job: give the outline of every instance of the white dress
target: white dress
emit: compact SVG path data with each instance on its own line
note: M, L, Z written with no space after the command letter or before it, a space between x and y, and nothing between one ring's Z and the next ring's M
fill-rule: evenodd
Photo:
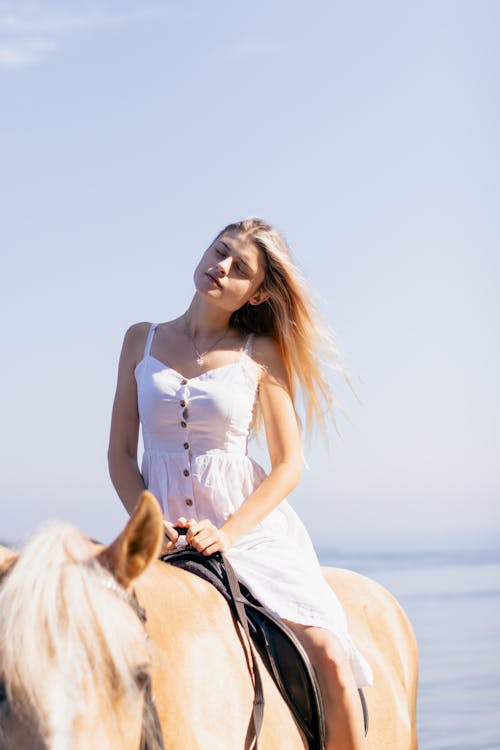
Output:
M250 357L251 335L237 361L208 371L192 378L186 378L166 364L151 356L150 349L156 326L152 324L147 338L144 356L135 369L138 393L138 404L144 447L141 471L146 485L160 502L164 517L171 522L182 516L211 520L218 528L235 512L266 476L265 470L247 455L247 442L258 382L258 368ZM299 517L287 501L283 500L264 520L237 541L226 553L238 576L259 600L276 614L293 622L321 626L335 633L348 653L358 687L372 684L372 671L349 637L344 609L324 578L310 538Z

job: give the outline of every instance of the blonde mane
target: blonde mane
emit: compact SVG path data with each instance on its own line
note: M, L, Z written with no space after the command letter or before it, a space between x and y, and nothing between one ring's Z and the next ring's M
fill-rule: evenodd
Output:
M69 747L68 741L74 720L81 714L85 715L100 702L107 701L111 710L118 695L141 701L143 697L136 680L137 666L149 662L149 653L142 624L128 605L113 592L117 587L115 580L93 557L90 543L78 530L67 524L53 522L44 527L28 544L0 584L0 664L8 700L22 713L43 717L39 732L54 739L53 747Z

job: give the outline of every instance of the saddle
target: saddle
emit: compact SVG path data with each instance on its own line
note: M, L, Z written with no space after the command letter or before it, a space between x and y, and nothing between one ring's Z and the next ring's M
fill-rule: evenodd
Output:
M254 645L308 741L309 750L325 750L325 719L320 690L315 671L303 646L290 628L257 600L242 582L238 581L234 571L226 556L219 552L206 556L188 546L180 550L165 555L162 560L193 573L211 583L227 601L235 618L239 621L246 633L251 651L255 691L253 722L253 729L255 736L255 749L262 719L264 703L261 680L253 649ZM363 711L366 734L368 727L368 715L363 693L359 690Z

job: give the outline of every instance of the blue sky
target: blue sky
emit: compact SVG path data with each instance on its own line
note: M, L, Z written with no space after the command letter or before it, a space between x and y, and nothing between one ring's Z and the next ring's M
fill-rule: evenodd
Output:
M126 518L107 475L106 450L118 355L125 328L137 320L164 321L184 311L192 294L191 274L199 256L222 225L248 215L262 216L284 232L346 356L358 401L341 382L333 382L350 420L339 414L340 439L332 429L328 449L316 438L308 452L310 467L291 499L317 542L339 544L345 539L439 532L450 538L500 530L498 451L499 423L498 281L499 271L499 5L495 2L253 2L113 2L0 2L1 294L3 333L1 470L2 539L21 539L47 518L67 518L96 538L110 539Z

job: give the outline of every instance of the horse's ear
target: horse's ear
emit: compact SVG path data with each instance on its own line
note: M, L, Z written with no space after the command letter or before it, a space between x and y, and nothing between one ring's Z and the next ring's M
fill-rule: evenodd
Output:
M14 564L18 558L18 554L7 548L0 545L0 580L9 572Z
M137 505L124 530L109 546L105 548L97 555L97 559L104 567L110 571L120 584L126 587L145 570L158 555L162 544L164 529L161 510L157 501L151 493L145 490L141 494Z

